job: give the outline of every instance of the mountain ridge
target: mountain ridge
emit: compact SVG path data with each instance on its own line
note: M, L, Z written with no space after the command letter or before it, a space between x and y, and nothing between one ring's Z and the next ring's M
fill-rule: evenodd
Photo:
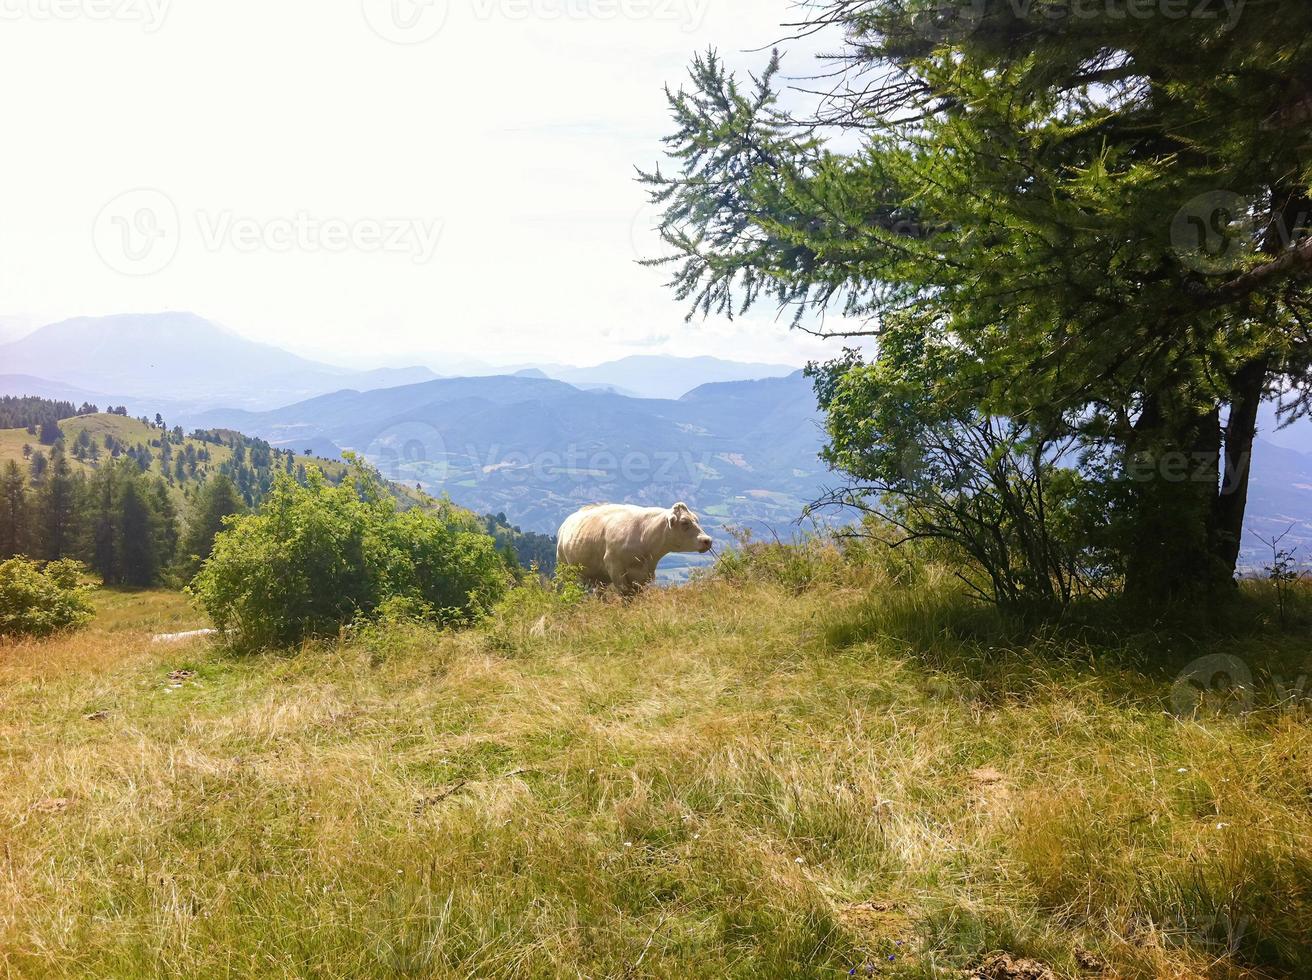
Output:
M76 317L48 324L13 342L0 345L0 362L6 374L27 375L94 391L107 391L106 399L153 398L195 409L228 403L251 408L270 408L318 393L345 387L383 387L401 380L433 379L437 375L426 367L392 368L358 371L313 361L275 346L247 338L228 328L187 311Z

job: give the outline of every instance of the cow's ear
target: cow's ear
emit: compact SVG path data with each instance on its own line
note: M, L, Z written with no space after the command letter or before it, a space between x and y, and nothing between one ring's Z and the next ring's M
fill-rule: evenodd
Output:
M672 511L675 517L681 517L690 513L690 509L686 503L680 502L673 506Z

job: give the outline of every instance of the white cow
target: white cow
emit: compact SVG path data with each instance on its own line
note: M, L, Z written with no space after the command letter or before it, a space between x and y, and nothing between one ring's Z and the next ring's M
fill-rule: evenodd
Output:
M653 580L659 560L668 554L678 552L709 552L713 540L702 530L697 518L684 503L677 503L671 508L648 508L619 504L602 504L586 507L567 518L558 531L557 564L577 566L588 584L610 584L623 594L630 594Z

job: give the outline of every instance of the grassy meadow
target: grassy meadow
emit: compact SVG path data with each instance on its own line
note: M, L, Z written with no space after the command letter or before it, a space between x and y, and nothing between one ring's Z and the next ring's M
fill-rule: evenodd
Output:
M1125 633L1089 621L1022 632L965 601L946 571L845 564L819 549L621 603L522 590L480 628L452 634L403 625L370 627L291 653L239 657L205 640L177 646L150 643L152 633L204 625L180 595L102 592L100 617L86 634L0 647L0 975L17 977L272 976L355 977L714 977L967 976L992 951L1035 959L1060 977L1312 977L1312 714L1297 680L1312 672L1305 625L1278 627L1269 596L1247 598L1248 638L1197 643L1184 627ZM1234 656L1253 669L1252 693L1242 712L1220 695L1181 715L1176 674L1201 656Z

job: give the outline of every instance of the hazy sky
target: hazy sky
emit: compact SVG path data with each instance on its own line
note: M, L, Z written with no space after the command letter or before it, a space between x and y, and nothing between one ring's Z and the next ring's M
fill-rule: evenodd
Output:
M78 315L186 308L245 334L348 364L427 362L439 370L454 352L498 362L541 360L588 363L633 353L667 352L801 363L837 349L786 329L766 307L742 322L683 322L685 310L664 287L666 272L635 265L636 252L660 248L633 167L656 163L669 122L661 86L680 83L692 52L714 44L740 66L758 66L765 55L742 52L782 37L779 25L797 12L786 0L70 0L0 0L0 127L5 145L0 186L0 314Z

